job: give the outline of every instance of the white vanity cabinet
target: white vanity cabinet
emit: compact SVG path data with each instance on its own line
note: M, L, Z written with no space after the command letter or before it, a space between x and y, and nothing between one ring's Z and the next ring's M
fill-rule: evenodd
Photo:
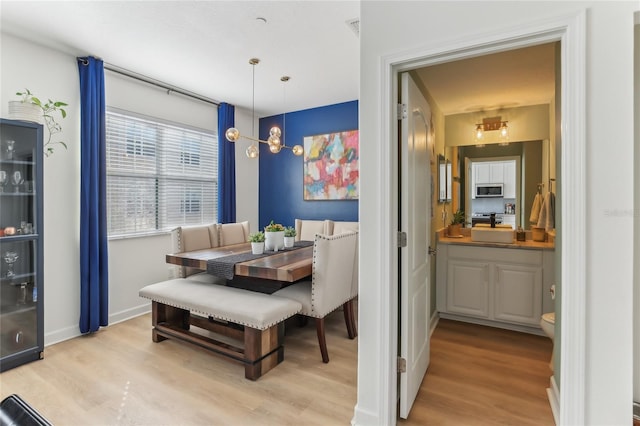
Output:
M437 307L441 317L455 319L540 334L539 322L544 309L549 309L552 305L549 290L551 283L543 280L553 280L553 250L509 248L446 244L439 244L436 263Z
M480 262L462 259L461 260L453 259L447 263L446 293L447 291L446 307L447 311L485 318L490 318L489 288L490 264L487 262Z

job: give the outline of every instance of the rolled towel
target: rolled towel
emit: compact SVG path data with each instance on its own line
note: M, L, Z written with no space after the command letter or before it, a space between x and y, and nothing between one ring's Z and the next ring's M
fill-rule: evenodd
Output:
M543 199L540 193L536 193L533 203L530 216L530 223L535 224L537 224L539 220L540 212L542 207L542 203Z
M548 192L544 197L540 211L539 219L537 223L537 227L544 228L547 232L555 227L555 196L553 192Z

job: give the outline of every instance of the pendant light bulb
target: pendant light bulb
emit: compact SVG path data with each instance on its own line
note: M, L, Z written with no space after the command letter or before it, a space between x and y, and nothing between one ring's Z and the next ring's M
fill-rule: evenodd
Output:
M228 128L225 134L227 140L231 142L235 142L239 139L240 135L240 132L235 128Z
M282 133L281 129L276 126L275 126L270 129L270 136L281 138Z
M293 154L297 156L301 156L304 152L304 150L302 146L300 145L294 145L292 149Z
M482 125L480 124L478 124L475 130L475 136L476 140L481 140L483 137L483 132Z
M247 148L246 153L247 157L253 159L257 158L259 155L259 150L257 146L253 144Z
M282 147L280 144L270 143L269 146L270 151L273 153L278 153L280 152Z
M502 124L500 130L500 137L503 139L507 139L509 135L508 132L507 122L502 122Z

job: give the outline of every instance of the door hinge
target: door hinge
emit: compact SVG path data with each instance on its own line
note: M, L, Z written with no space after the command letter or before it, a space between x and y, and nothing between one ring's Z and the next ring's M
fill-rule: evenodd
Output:
M397 120L399 120L406 119L408 115L407 114L407 105L405 104L397 104Z
M406 371L406 359L402 358L403 357L398 357L397 360L397 372L400 373L405 373Z
M435 249L430 246L429 246L428 250L428 254L431 255L436 255L437 253L437 249Z
M407 245L407 236L406 232L399 231L397 234L397 245L399 248L406 247Z

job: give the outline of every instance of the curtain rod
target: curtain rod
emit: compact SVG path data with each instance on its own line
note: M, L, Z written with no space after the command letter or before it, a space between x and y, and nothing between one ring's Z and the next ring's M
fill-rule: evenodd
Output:
M179 94L196 99L203 102L219 106L220 102L214 100L197 94L165 83L126 69L108 63L104 63L104 68L109 71L126 76L127 77L141 81L167 90L167 95L173 92Z

